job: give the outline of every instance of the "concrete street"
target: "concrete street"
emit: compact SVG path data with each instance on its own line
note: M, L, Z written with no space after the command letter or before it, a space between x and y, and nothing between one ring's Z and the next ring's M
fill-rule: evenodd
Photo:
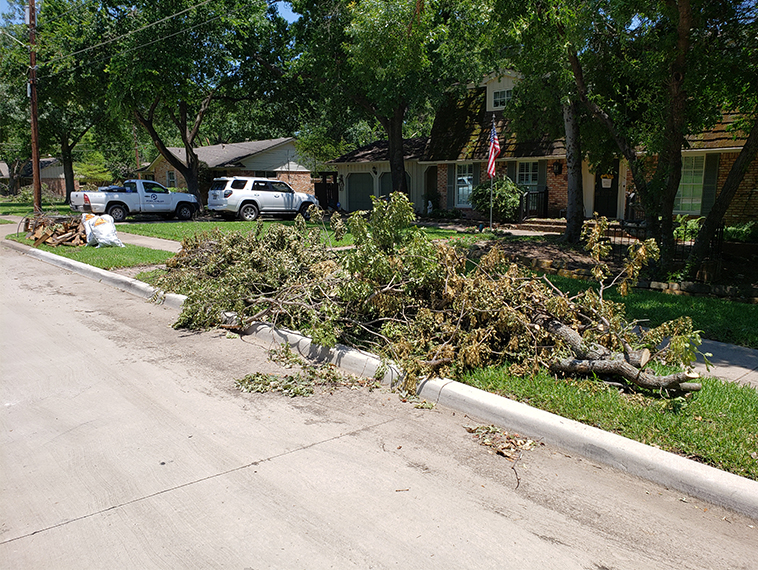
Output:
M422 410L403 403L388 390L343 390L293 400L274 394L241 394L234 387L234 379L254 371L287 373L267 359L266 348L249 339L230 339L220 332L194 333L170 328L178 313L0 246L0 568L287 568L403 568L718 569L758 569L758 522L547 446L528 452L514 465L477 444L463 427L477 421L446 409Z

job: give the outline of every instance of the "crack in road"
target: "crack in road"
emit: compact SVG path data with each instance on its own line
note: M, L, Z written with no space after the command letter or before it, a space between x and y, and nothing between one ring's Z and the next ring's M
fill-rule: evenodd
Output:
M150 494L127 501L84 515L55 524L12 538L0 542L0 546L4 545L90 518L146 500L203 482L217 478L268 462L327 443L374 429L395 421L397 418L391 418L384 421L347 432L322 440L305 445L239 466L220 472L154 492Z

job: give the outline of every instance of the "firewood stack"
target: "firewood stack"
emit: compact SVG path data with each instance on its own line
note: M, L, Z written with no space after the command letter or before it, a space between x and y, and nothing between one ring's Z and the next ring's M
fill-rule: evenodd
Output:
M34 247L44 244L55 247L60 245L69 246L84 246L87 242L85 229L80 216L55 216L39 215L32 218L28 218L25 223L26 238L34 241Z

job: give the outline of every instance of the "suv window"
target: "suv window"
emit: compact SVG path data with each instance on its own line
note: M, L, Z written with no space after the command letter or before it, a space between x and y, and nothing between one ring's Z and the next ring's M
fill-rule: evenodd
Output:
M293 191L290 187L290 186L283 182L279 181L273 181L270 183L274 190L274 191L283 192L293 192Z
M247 184L248 181L243 179L241 180L237 179L239 180L233 180L231 183L231 188L241 190L239 189L244 189Z
M226 180L222 180L216 179L218 180L214 180L210 188L210 190L221 190L225 189L227 181Z
M268 183L264 181L255 181L253 184L253 188L254 190L263 191L268 191L269 189Z

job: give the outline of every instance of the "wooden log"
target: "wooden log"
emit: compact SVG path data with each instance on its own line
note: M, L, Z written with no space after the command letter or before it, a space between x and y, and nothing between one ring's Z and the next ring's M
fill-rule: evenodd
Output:
M54 230L52 228L49 228L45 229L41 236L38 237L34 243L34 247L38 247L38 246L49 238L54 234Z
M66 241L74 237L74 231L69 231L69 232L53 237L48 243L53 246L57 246Z
M649 361L650 361L651 355L650 351L646 348L634 351L629 351L625 352L625 358L630 364L636 368L640 369L644 368Z

